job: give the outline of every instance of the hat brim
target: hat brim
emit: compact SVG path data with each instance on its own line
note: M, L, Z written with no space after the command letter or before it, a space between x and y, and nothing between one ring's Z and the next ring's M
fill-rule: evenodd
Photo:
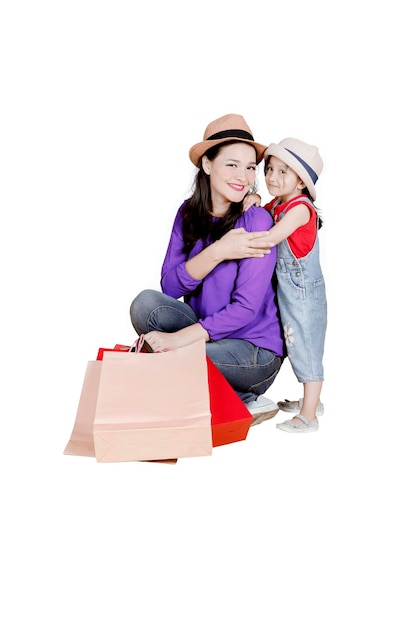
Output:
M299 177L302 180L309 192L312 200L316 200L316 189L313 181L306 170L298 160L287 150L278 144L272 144L265 150L264 157L265 160L268 156L274 156L288 165Z
M235 137L228 137L227 139L223 138L214 140L208 140L200 142L191 147L189 154L190 159L195 166L199 168L201 157L211 148L222 143L239 142L250 144L256 149L256 161L257 165L262 159L266 148L266 146L253 141Z

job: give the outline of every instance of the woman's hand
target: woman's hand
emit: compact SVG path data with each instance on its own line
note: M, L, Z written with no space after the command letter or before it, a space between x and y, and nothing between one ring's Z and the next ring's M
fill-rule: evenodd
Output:
M176 348L174 335L176 333L170 333L155 331L151 331L151 332L144 334L144 338L154 352L162 352L175 349Z
M212 245L217 247L217 255L224 260L229 260L247 258L261 258L266 254L270 254L270 250L275 244L269 240L269 231L249 232L242 228L237 228L229 231L219 240Z
M170 333L158 331L151 331L145 334L144 333L144 338L154 352L162 352L177 349L196 342L203 339L207 342L209 340L209 336L206 330L199 323L195 323L178 331Z

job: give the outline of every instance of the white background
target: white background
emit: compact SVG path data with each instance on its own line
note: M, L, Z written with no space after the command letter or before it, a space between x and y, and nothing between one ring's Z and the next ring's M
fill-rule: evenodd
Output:
M414 404L415 364L415 172L416 168L415 23L412 3L382 1L233 3L94 1L14 1L0 5L1 92L0 147L1 241L1 475L3 591L0 612L4 624L161 626L168 623L204 626L209 624L320 625L416 624L416 412ZM95 459L62 454L72 430L87 360L95 358L98 347L134 341L128 305L143 287L158 288L160 269L175 211L190 191L194 171L187 154L211 120L229 112L243 114L258 141L267 144L292 135L319 146L325 165L316 192L327 223L320 234L329 305L323 398L326 409L318 434L296 438L276 430L275 419L251 430L246 442L214 449L212 457L180 460L175 466L147 463L97 463ZM267 395L275 400L299 397L301 391L287 362Z

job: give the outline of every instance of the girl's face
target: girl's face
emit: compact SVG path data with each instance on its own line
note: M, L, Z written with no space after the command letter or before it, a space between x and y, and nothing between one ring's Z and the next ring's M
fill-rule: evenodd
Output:
M270 156L265 173L265 180L268 191L273 197L280 197L283 202L284 202L301 193L305 186L297 174L291 168L278 158L274 156Z
M209 160L206 155L202 157L202 166L206 174L210 176L210 185L214 215L224 215L232 202L240 202L253 185L255 181L257 169L256 160L256 152L254 147L248 144L238 142L221 148L217 155L213 160Z

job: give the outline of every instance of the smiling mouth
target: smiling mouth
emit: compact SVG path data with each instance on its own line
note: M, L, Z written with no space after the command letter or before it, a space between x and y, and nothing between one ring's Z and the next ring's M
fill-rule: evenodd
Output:
M238 191L240 191L244 190L245 186L243 185L230 184L229 186L234 189Z

